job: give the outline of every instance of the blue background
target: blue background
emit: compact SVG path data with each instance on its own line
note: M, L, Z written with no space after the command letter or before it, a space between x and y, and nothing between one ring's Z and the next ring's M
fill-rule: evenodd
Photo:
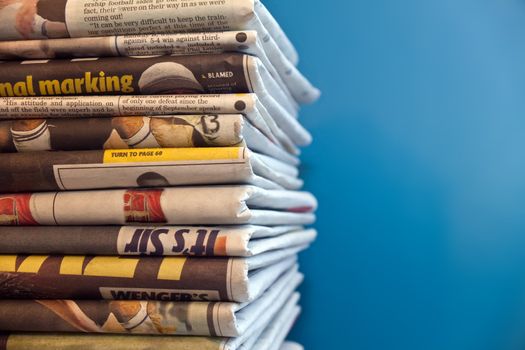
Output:
M276 1L266 0L266 4L295 43L302 57L300 67L324 92L321 101L304 109L302 120L315 136L315 143L304 151L304 174L308 189L316 194L320 202L318 228L321 235L312 249L302 255L301 264L307 278L302 288L304 311L291 336L311 349L525 349L525 2L520 0L296 0Z

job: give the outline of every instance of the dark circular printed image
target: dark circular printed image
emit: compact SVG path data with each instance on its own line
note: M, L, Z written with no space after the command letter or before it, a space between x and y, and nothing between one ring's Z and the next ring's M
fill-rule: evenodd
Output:
M236 40L240 43L244 43L247 39L247 34L243 32L236 34Z
M246 103L243 101L237 101L234 106L237 111L244 111L246 108Z
M168 180L163 176L158 173L154 172L146 172L148 173L141 174L137 179L137 183L139 187L163 187L168 186L170 185Z

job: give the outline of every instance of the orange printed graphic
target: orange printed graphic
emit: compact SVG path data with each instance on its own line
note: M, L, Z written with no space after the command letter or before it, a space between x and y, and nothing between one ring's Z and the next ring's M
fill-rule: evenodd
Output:
M38 224L31 214L30 206L31 194L18 194L16 195L8 195L0 196L0 225L38 225Z
M130 223L134 222L147 223L161 223L166 222L166 219L162 209L160 201L163 190L129 190L124 193L124 207L126 222Z

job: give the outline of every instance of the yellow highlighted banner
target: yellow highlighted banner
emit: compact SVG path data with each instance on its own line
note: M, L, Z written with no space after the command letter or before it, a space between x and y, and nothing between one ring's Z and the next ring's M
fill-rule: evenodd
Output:
M157 278L160 280L171 280L176 281L181 279L182 272L187 259L186 257L167 257L169 258L164 258L159 269Z
M118 150L104 150L103 163L138 163L161 162L184 161L209 161L232 160L241 160L245 158L245 147L214 147L212 148L165 148Z
M16 265L17 255L4 255L0 256L0 272L16 272Z
M84 276L110 277L129 278L133 278L138 264L140 260L136 259L117 257L110 256L108 257L101 257L95 257L89 262L84 271Z
M41 267L47 259L49 256L36 255L32 255L25 258L18 268L17 272L22 273L38 273Z
M64 256L61 263L60 268L60 274L63 275L82 275L83 273L83 265L85 260L85 256Z

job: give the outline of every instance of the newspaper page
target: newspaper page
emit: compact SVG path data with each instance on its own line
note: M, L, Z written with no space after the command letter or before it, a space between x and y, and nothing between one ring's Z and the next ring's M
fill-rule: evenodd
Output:
M202 31L236 29L245 29L246 24L254 15L254 5L252 0L208 0L191 2L186 0L100 0L95 1L83 0L43 0L23 1L17 0L5 3L0 10L0 17L2 21L2 33L0 40L35 39L98 36L104 36L116 34L125 34ZM29 26L14 20L20 13L29 11L33 15L25 20L33 25Z
M273 303L267 310L264 316L258 319L245 334L235 338L190 336L137 335L129 334L102 334L70 333L32 333L28 332L18 333L0 333L0 350L67 350L80 348L87 350L125 349L142 350L187 350L191 349L208 350L239 350L244 343L253 344L256 337L270 333L268 327L272 324L287 324L291 318L295 317L295 310L297 310L298 294L294 294L284 305Z
M0 40L41 39L103 36L125 34L153 34L164 33L239 30L251 29L264 32L273 37L285 55L289 57L295 64L298 60L298 55L290 41L269 12L258 1L250 0L201 0L197 1L179 0L99 0L95 1L85 0L13 0L4 2L0 8L1 29Z
M314 101L320 96L320 92L311 86L307 87L309 83L293 72L293 68L297 65L299 57L297 52L292 44L276 20L259 0L254 0L255 4L255 9L256 15L251 21L251 26L257 31L258 35L262 38L263 46L268 56L272 58L274 63L281 55L287 58L286 62L281 60L284 65L275 64L279 72L285 81L292 84L290 85L296 100L303 103L309 103ZM306 87L304 89L294 89L300 86ZM289 67L286 69L282 68Z
M253 344L255 339L256 339L269 330L270 325L276 323L282 323L289 319L300 298L300 293L294 293L290 299L286 303L286 304L277 308L274 305L270 308L258 319L258 325L252 327L240 337L232 338L234 344L238 346L249 345Z
M240 94L165 94L160 96L156 95L120 95L116 96L106 95L43 97L18 97L0 98L0 119L28 119L51 118L81 118L104 117L149 116L196 114L240 114L248 115L256 110L258 98L254 93L244 93Z
M85 150L120 149L210 147L224 147L243 146L245 139L243 133L246 124L242 115L238 114L228 115L192 115L145 117L84 118L5 120L0 122L0 152L68 151Z
M254 0L254 10L256 14L256 20L251 20L253 26L259 30L263 28L272 38L274 40L286 57L288 57L293 64L297 65L299 60L299 56L293 45L279 24L260 0Z
M283 343L293 327L295 322L299 316L301 311L301 306L295 305L292 309L288 311L288 318L283 320L279 322L271 323L265 330L257 339L253 338L251 339L255 339L255 343L253 347L246 347L246 349L257 350L280 350ZM244 343L242 348L240 349L244 349Z
M147 117L79 118L31 119L0 120L0 153L46 151L68 151L114 149L175 148L206 147L227 147L247 145L252 149L292 165L299 165L299 159L271 141L240 114L227 114L207 115L182 115Z
M0 226L0 254L50 254L83 255L160 256L189 256L206 257L221 256L248 257L258 255L269 251L310 244L316 237L316 231L312 229L306 230L299 226L286 226L268 227L248 225L239 226L81 226Z
M278 105L267 109L255 94L212 94L206 95L198 94L196 95L141 95L99 96L21 97L0 97L0 119L6 119L15 120L37 118L84 118L107 117L148 116L200 113L229 114L243 114L257 130L273 142L281 145L292 154L299 154L295 145L305 146L311 143L311 136L300 124L297 129L285 131L277 122L288 117ZM287 134L292 131L294 140Z
M237 350L239 347L229 347L227 338L213 337L181 336L169 336L123 335L106 335L63 333L25 333L0 333L0 350L69 350L73 349L92 350L124 349L143 350L187 350L191 349L208 350Z
M242 93L255 92L265 104L277 103L292 116L296 116L298 107L288 94L277 83L258 58L248 55L236 53L227 53L223 54L180 56L107 57L18 61L0 61L0 97L82 95L176 94L229 93Z
M273 302L283 306L289 300L302 279L296 271L291 270L280 277L261 297L246 305L228 302L178 302L125 300L0 300L0 329L7 331L54 332L113 333L160 335L190 335L232 337L240 336L249 329Z
M283 189L298 190L302 185L302 180L298 179L295 171L289 172L288 166L281 162L253 153L244 147L211 148L159 148L131 150L127 149L115 150L5 153L0 153L0 193L44 191L124 188L141 187L145 188L190 185L231 184L251 184L267 189Z
M58 39L6 41L0 42L0 59L6 60L64 58L107 57L118 56L175 55L179 56L201 54L215 54L229 52L239 52L259 56L260 39L256 31L229 31L221 32L181 33L129 35Z
M286 317L278 317L267 326L261 333L256 336L251 337L241 345L240 350L280 350L281 346L294 324L300 313L301 309L298 305L293 304L289 304L281 311L282 315L286 315Z
M210 257L205 259L193 257L139 257L93 256L29 255L0 255L0 299L78 299L188 301L220 301L249 302L257 298L274 283L279 276L294 266L296 259L295 254L305 247L298 247L271 252L248 258L234 258Z
M6 41L0 42L0 59L7 60L97 57L126 56L177 55L213 54L229 52L239 52L257 56L277 82L284 90L288 89L296 101L300 103L310 103L318 99L320 93L288 59L282 52L271 36L253 31L231 31L227 32L129 35L87 38L75 38L59 39Z
M162 225L216 225L231 224L280 225L307 225L313 223L315 219L314 212L317 206L317 201L311 194L304 192L277 190L266 190L252 186L199 186L150 189L141 189L74 191L7 194L0 195L0 225L15 226L24 226L43 225L47 226L64 225L132 225L143 223Z

